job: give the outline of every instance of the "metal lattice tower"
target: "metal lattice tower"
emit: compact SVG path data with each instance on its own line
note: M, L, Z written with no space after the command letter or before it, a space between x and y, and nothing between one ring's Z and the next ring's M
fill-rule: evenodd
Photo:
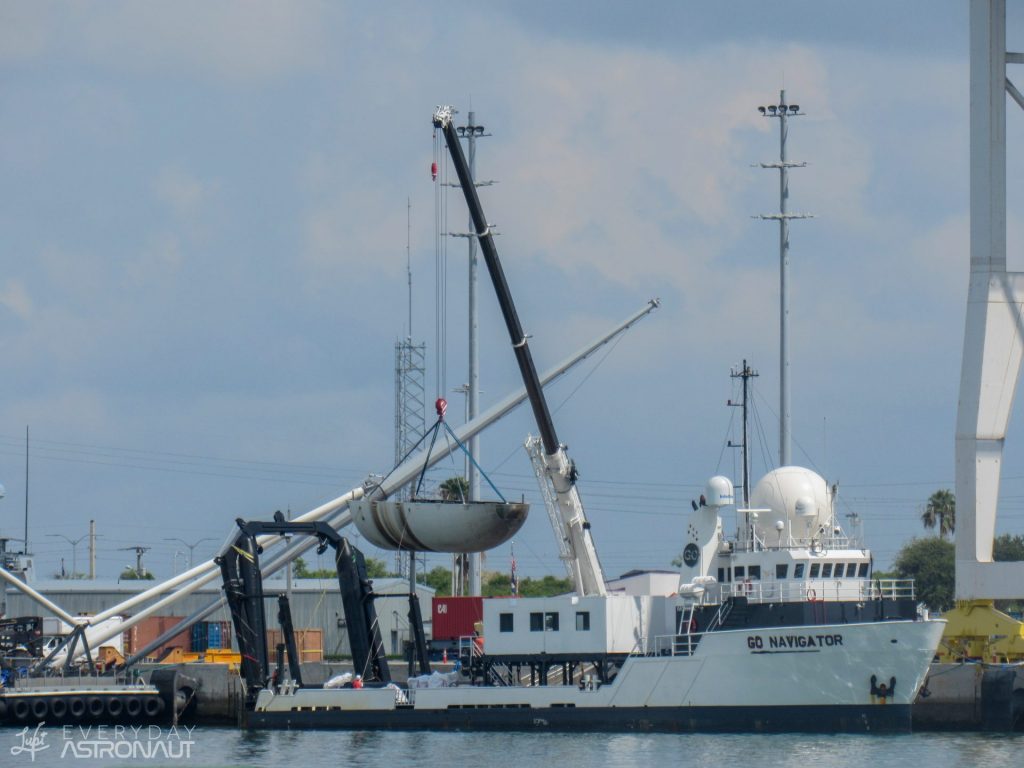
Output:
M406 248L407 264L408 316L407 337L395 343L395 466L399 464L426 431L426 368L425 364L426 344L413 342L412 332L413 321L412 300L411 243L411 202L407 201L407 244ZM407 574L409 564L398 551L395 556L398 574ZM411 496L410 487L406 486L396 491L393 496L404 501Z
M425 432L425 371L426 343L416 343L410 338L395 342L395 465L400 462ZM396 552L396 565L400 574L405 574L407 567L402 552ZM410 486L407 485L394 493L393 498L404 500L410 497Z
M426 343L415 343L410 337L395 343L395 463L398 464L426 431L425 406L425 365ZM408 498L408 488L404 488L394 495L399 498Z

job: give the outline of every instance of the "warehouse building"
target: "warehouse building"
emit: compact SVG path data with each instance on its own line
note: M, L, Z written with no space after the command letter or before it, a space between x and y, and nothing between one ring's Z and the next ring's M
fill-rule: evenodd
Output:
M316 661L318 653L326 659L350 656L350 649L338 582L333 579L294 579L292 585L291 609L293 624L297 634L302 630L311 630L303 639L304 661ZM154 581L66 580L34 581L31 586L72 615L96 615L155 585ZM408 619L408 581L396 578L379 578L373 580L380 631L387 652L391 655L401 655L406 642L411 640ZM182 619L204 608L223 595L219 582L214 582L139 623L137 632L125 632L125 651L134 652ZM6 586L7 616L46 616L45 609L13 586ZM272 636L279 628L277 620L277 597L287 591L284 579L268 579L264 584L267 624ZM431 601L435 591L423 585L417 586L426 637L431 637ZM230 612L223 606L203 620L209 622L231 622ZM191 633L184 632L168 644L191 651ZM125 618L146 606L125 611Z

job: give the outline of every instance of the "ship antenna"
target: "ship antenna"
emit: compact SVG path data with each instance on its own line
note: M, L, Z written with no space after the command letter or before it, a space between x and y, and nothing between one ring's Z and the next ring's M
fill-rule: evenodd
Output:
M749 508L749 492L750 478L748 419L749 385L750 379L760 375L750 367L744 358L741 370L737 372L734 368L730 373L731 378L739 378L742 382L742 399L740 403L734 403L730 400L728 405L741 407L742 419L742 442L738 447L730 441L728 446L741 448L743 502L744 508Z

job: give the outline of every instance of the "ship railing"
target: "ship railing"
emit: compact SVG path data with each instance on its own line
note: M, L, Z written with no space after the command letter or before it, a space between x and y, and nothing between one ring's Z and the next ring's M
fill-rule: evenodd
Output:
M739 582L733 582L720 585L723 599L730 597L744 597L751 603L838 601L859 601L867 598L873 583L866 578L852 577L805 580L750 579ZM886 585L886 590L892 593L892 585ZM906 592L905 587L901 586L899 591Z
M469 663L479 658L483 655L483 638L477 635L470 636L460 636L458 639L458 650L459 658L463 660L463 663Z
M873 579L865 583L863 597L867 599L915 599L915 587L913 579Z
M769 534L763 537L755 531L750 531L736 539L729 542L732 551L748 552L772 550L807 549L814 551L824 550L851 549L862 549L862 538L858 536L851 536L843 533L803 537L782 536L777 538Z

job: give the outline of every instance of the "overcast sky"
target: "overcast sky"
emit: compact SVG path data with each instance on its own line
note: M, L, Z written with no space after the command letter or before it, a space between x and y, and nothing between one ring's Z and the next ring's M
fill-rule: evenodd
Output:
M390 468L394 450L394 341L406 333L406 214L409 200L415 338L428 343L428 398L438 395L431 112L438 102L473 110L492 135L478 143L478 177L499 181L481 193L539 368L547 368L658 295L664 305L615 347L551 389L559 433L580 467L582 493L606 570L668 566L680 545L690 501L715 472L735 475L729 369L745 358L758 370L755 472L778 462L778 226L751 217L778 209L778 174L751 166L778 157L778 125L755 111L785 92L807 115L791 120L789 157L809 164L792 172L790 209L816 215L791 227L793 457L840 484L843 512L859 511L881 567L920 526L920 510L931 491L953 485L953 437L968 265L968 54L966 2L684 2L335 3L295 2L55 3L6 1L0 7L0 350L3 366L0 406L0 535L21 537L25 497L24 432L31 426L30 542L45 575L72 551L55 533L78 539L97 520L100 576L114 576L135 557L120 547L150 546L145 565L168 576L184 538L205 558L226 538L236 517L266 518L277 508L303 512ZM482 437L483 466L507 495L539 499L521 441L535 426L523 408ZM449 241L446 394L457 422L464 402L450 391L466 379L466 241ZM489 282L481 281L482 406L486 407L520 385ZM1015 418L1008 443L999 530L1024 531L1024 426ZM1020 269L1024 117L1011 101L1009 109L1010 267ZM540 503L515 545L519 565L528 574L560 573L555 543ZM1024 50L1024 3L1009 3L1008 47ZM465 206L457 191L448 195L446 231L465 230ZM505 546L489 555L488 567L507 569Z

